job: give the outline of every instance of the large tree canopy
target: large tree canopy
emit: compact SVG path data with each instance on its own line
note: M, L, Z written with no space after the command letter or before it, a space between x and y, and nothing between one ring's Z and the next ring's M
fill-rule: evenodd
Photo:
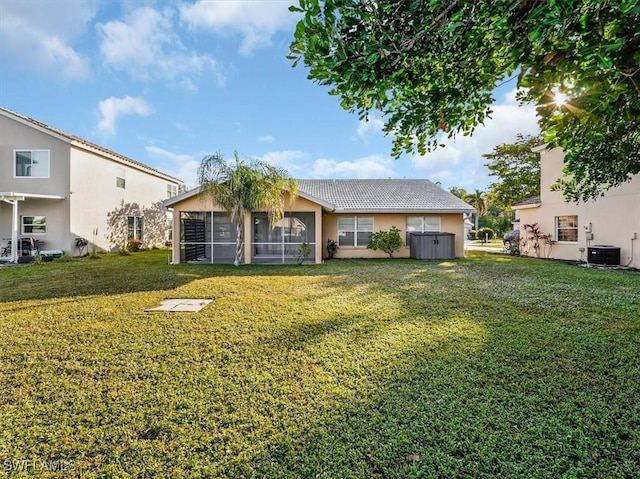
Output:
M493 195L494 201L498 207L504 210L509 210L512 204L540 194L540 154L531 150L535 146L540 145L542 141L540 137L518 135L516 142L509 144L502 144L495 147L493 152L482 156L490 161L486 165L490 171L490 175L498 178L489 187Z
M440 130L448 135L471 134L476 126L490 117L493 91L499 83L517 74L517 85L524 88L520 99L538 104L541 127L550 146L561 146L565 152L566 171L571 178L562 185L568 198L577 200L595 197L604 189L620 184L640 170L640 0L496 0L481 2L473 0L299 0L299 6L290 8L304 14L297 26L289 57L297 64L300 60L309 67L309 78L332 87L332 93L340 96L342 106L364 117L373 109L384 113L386 132L394 135L393 156L416 150L422 153L437 146Z

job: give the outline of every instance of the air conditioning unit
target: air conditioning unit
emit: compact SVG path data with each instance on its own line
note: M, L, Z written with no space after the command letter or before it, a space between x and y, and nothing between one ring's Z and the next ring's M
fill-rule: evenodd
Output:
M612 266L616 265L620 265L620 248L612 245L595 245L588 248L588 254L587 259L590 264L608 265Z

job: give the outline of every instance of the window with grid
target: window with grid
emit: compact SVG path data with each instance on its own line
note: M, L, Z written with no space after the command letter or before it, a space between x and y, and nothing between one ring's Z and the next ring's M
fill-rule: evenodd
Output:
M352 217L339 217L338 222L338 245L341 246L362 247L366 247L370 240L371 234L373 233L374 223L373 217L365 216L354 216Z
M578 242L578 215L568 215L566 216L560 216L556 217L556 235L557 241L562 242Z
M406 216L406 232L405 243L408 247L410 243L410 233L441 232L441 216Z
M143 217L132 216L128 218L128 232L127 239L129 240L134 239L142 241L143 227Z

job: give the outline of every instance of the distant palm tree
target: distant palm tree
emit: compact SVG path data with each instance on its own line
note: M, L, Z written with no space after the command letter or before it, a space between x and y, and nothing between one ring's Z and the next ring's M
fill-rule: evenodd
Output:
M465 199L465 201L476 209L475 220L475 229L478 230L479 226L479 217L486 215L487 204L485 192L476 189L474 193L469 194Z
M236 226L236 250L234 265L238 266L242 258L244 237L243 230L245 213L255 211L267 211L271 226L284 217L285 201L285 191L289 192L289 201L292 203L297 195L297 181L289 176L286 170L274 166L259 160L248 162L243 161L235 152L233 163L228 163L220 153L208 156L203 159L198 170L198 174L201 191L230 214L232 223Z

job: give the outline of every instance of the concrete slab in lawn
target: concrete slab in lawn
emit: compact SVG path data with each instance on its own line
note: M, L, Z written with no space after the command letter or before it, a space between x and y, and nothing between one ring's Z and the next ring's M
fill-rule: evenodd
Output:
M145 310L145 312L197 312L213 301L209 299L168 299L161 301L159 306Z

